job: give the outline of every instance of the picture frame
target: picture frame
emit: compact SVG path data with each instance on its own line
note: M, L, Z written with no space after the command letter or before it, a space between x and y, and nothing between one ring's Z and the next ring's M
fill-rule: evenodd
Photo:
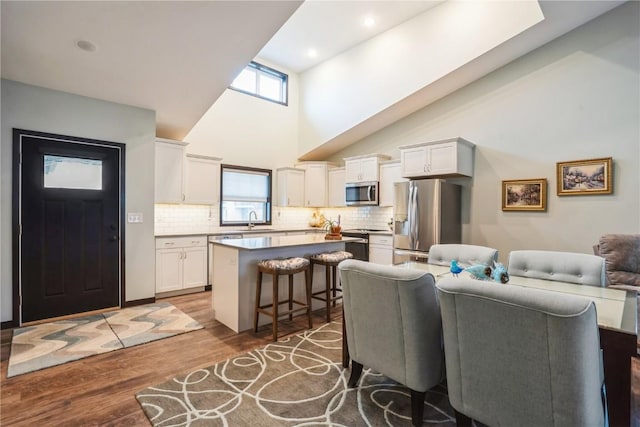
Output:
M557 196L612 194L613 191L612 172L612 157L571 161L557 162Z
M546 211L547 187L547 178L537 178L534 179L502 180L502 211Z

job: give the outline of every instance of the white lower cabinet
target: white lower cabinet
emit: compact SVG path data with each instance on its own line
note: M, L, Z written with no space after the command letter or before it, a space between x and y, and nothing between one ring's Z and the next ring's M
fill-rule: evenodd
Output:
M207 249L206 236L188 236L190 237L156 238L156 293L161 293L206 286L207 270Z
M381 235L369 234L369 262L387 265L391 265L393 262L393 237L390 235Z

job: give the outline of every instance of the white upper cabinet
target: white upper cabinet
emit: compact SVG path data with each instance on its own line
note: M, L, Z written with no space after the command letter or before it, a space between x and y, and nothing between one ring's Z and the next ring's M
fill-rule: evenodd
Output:
M328 174L328 196L329 200L328 207L342 207L346 206L346 202L345 198L346 194L345 189L345 167L329 169Z
M475 145L461 138L453 138L445 140L405 146L400 147L402 176L408 178L433 177L470 177L473 173L473 153Z
M183 200L183 179L184 157L184 148L187 144L181 142L161 139L157 139L155 151L155 203L181 203Z
M155 154L155 203L180 203L203 204L215 204L219 202L220 186L220 158L190 154L185 155L184 149L187 144L183 142L157 138Z
M305 206L305 170L303 169L286 167L277 169L276 174L277 184L277 206L300 207Z
M294 165L298 168L305 169L304 189L305 199L304 207L326 207L328 203L328 172L329 166L334 166L327 162L305 162Z
M399 160L395 160L393 161L384 162L380 165L379 172L380 177L379 186L379 206L393 206L394 202L394 183L408 180L402 177L401 164Z
M217 204L220 200L220 169L221 159L219 158L189 154L185 156L184 176L184 203L201 204Z
M379 162L389 159L389 156L379 155L364 155L366 156L361 156L345 158L345 182L348 183L379 181Z

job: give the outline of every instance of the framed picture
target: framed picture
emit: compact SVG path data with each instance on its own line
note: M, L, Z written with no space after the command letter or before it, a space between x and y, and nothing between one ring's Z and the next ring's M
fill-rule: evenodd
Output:
M557 162L557 196L576 195L605 194L611 194L613 190L612 181L612 157L604 158L562 162Z
M546 178L540 178L538 179L514 180L506 180L502 181L502 211L546 211L547 186L547 182Z

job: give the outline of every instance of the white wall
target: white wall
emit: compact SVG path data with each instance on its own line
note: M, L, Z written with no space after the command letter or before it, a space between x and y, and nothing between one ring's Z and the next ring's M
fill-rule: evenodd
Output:
M349 156L370 153L383 153L399 159L398 146L420 142L460 136L476 144L474 178L465 182L466 215L463 230L464 242L499 248L501 261L506 261L509 251L523 248L572 251L590 253L599 236L606 233L640 233L640 58L640 2L629 2L559 38L427 107L358 142L329 159L335 161ZM614 162L614 191L612 195L560 197L556 195L556 162L610 156ZM501 181L508 179L548 178L547 212L501 212Z
M288 106L278 104L233 90L227 89L186 136L183 141L189 142L186 152L222 157L222 163L271 169L293 165L297 159L298 123L298 75L257 58L257 62L288 74Z
M125 208L127 212L143 212L144 224L125 224L126 284L126 300L130 301L154 297L155 293L154 189L154 169L155 111L88 98L2 79L1 84L2 101L1 148L1 237L0 244L1 252L0 317L2 321L12 320L11 196L12 192L12 129L16 128L117 142L126 144L126 193Z
M544 19L537 1L490 1L464 2L445 2L419 15L300 74L301 105L299 153L303 154L327 142L472 61ZM487 26L487 22L495 22L500 24Z

